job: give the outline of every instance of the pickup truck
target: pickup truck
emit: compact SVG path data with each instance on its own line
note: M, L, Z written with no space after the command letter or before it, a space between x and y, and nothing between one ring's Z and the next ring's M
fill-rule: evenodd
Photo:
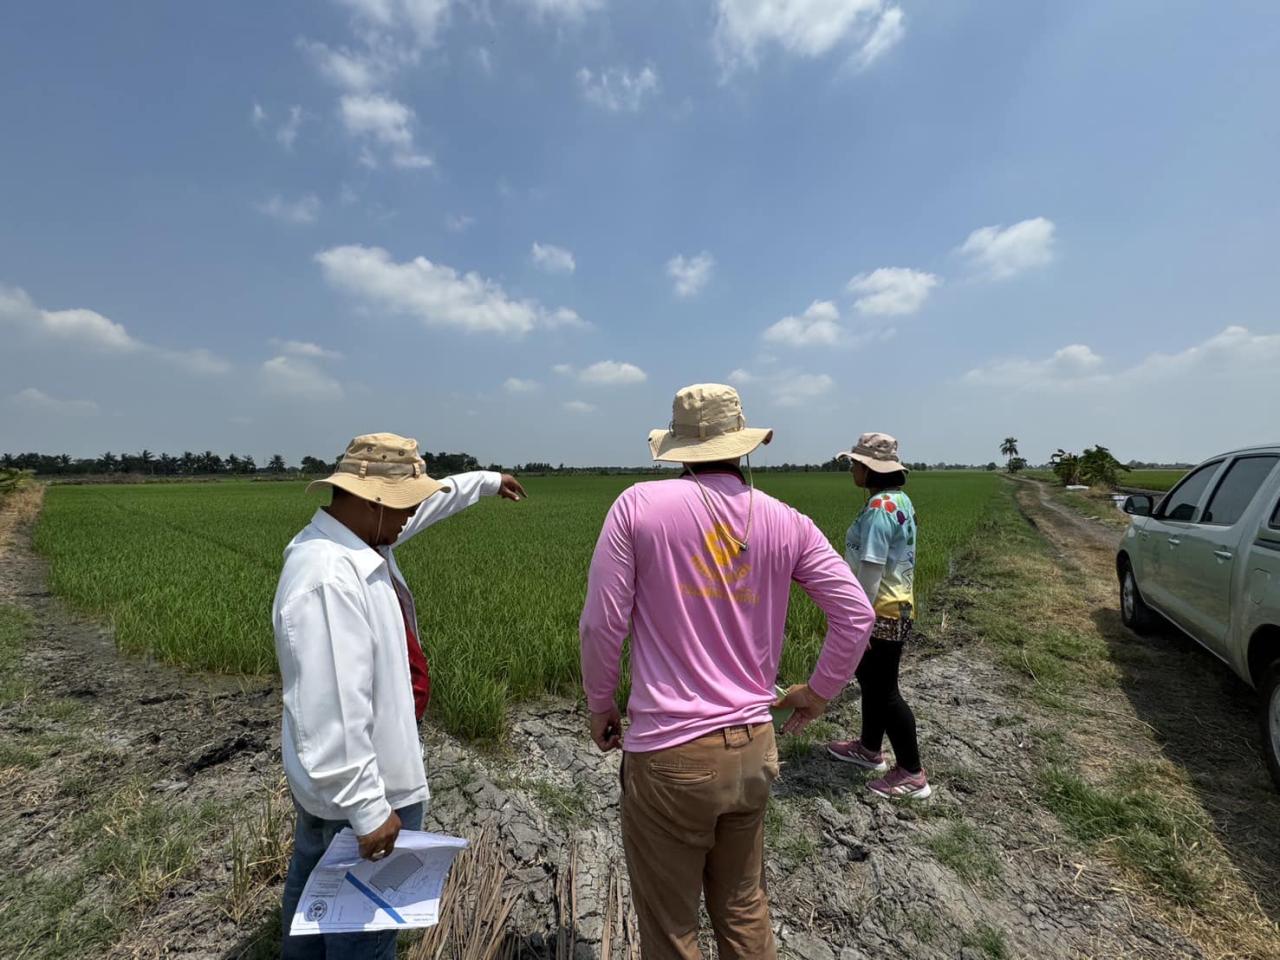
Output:
M1193 469L1159 500L1145 493L1128 496L1122 509L1132 516L1116 557L1122 619L1128 627L1140 633L1150 630L1162 617L1215 655L1261 694L1261 740L1272 777L1280 788L1280 444L1238 450L1213 457Z

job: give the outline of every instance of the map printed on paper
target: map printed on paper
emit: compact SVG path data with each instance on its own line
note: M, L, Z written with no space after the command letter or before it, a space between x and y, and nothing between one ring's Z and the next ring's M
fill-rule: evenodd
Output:
M427 832L401 830L392 853L378 862L360 858L357 838L349 827L336 836L307 881L290 927L291 935L357 932L428 927L438 923L440 899L447 873L456 855L467 846L467 840Z

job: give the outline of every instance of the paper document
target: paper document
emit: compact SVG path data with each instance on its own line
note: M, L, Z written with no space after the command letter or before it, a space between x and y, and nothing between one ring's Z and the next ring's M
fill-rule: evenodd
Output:
M392 853L376 862L360 858L357 838L349 827L335 837L308 879L290 926L291 935L359 932L434 926L438 922L440 898L450 865L468 840L420 831L401 830Z

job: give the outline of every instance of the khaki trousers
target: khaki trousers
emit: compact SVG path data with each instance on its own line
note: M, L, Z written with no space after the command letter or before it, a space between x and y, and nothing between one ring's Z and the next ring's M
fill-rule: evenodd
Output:
M698 960L699 901L704 892L721 960L774 960L776 953L764 880L763 825L771 785L779 773L777 749L772 724L730 727L670 749L625 755L623 769L622 830L644 960Z

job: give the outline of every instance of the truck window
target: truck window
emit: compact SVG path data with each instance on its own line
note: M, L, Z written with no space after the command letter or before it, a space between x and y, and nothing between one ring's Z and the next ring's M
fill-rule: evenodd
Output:
M1271 517L1269 524L1272 529L1280 530L1280 502L1277 502L1276 508Z
M1220 466L1222 461L1214 461L1199 468L1183 479L1166 497L1158 509L1157 518L1181 522L1192 522L1199 502L1210 481Z
M1280 456L1264 455L1237 458L1229 467L1217 486L1204 512L1201 523L1230 526L1236 523L1248 508L1258 490L1280 460Z

